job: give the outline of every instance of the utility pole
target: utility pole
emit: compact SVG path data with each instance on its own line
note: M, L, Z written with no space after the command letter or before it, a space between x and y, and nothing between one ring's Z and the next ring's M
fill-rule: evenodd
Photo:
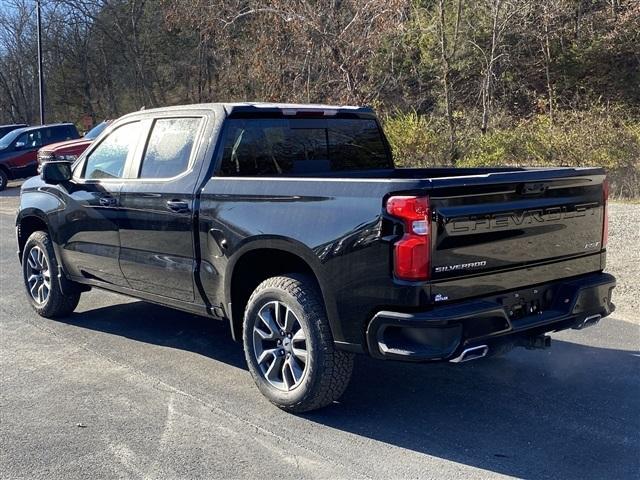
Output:
M42 36L41 13L41 0L36 0L37 8L37 36L38 58L38 68L39 90L40 124L45 125L44 97L44 85L43 70L42 47Z

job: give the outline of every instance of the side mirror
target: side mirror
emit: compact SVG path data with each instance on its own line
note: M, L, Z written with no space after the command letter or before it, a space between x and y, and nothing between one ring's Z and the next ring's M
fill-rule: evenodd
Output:
M24 142L16 142L14 145L14 149L17 150L21 150L25 148L26 147L26 143Z
M67 161L48 161L42 165L42 170L41 177L45 183L54 184L59 184L68 181L72 178L71 163Z

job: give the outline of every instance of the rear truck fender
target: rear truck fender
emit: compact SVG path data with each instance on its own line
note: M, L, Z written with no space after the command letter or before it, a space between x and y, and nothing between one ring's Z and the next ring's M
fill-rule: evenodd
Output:
M298 241L290 238L274 236L249 237L242 241L229 258L224 277L224 293L226 312L235 341L241 339L241 333L244 310L248 297L259 283L269 277L292 272L304 273L313 277L317 283L320 290L331 329L336 346L341 347L342 331L338 316L335 298L330 288L323 267L318 258L310 248ZM257 274L248 281L240 281L240 277L246 274L249 265L253 271L257 270Z

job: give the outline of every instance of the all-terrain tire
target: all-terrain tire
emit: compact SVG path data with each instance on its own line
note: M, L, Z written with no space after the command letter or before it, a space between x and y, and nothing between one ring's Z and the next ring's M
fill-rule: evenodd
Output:
M314 279L301 274L288 274L270 278L264 281L255 289L248 302L245 310L243 328L243 341L246 360L251 374L258 388L267 399L283 410L298 413L319 409L335 401L343 394L349 383L353 367L353 353L336 350L320 292ZM254 345L254 328L258 319L258 312L269 303L279 302L293 312L306 336L305 344L307 361L305 371L299 384L287 391L277 388L266 379L265 372L260 368Z
M61 291L60 285L57 276L58 268L58 264L50 237L48 233L43 231L35 231L27 240L24 247L22 260L23 278L27 296L31 305L39 315L48 318L66 317L73 312L79 303L81 293L76 291L65 294ZM28 279L29 275L29 258L31 251L36 248L43 252L49 272L49 289L46 301L40 302L30 293L30 288Z

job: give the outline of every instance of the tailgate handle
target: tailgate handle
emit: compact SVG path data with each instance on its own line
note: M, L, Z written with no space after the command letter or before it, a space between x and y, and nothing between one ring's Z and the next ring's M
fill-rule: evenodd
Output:
M548 184L538 182L540 183L529 183L521 184L519 189L519 193L523 195L530 195L541 194L545 192L548 188Z

